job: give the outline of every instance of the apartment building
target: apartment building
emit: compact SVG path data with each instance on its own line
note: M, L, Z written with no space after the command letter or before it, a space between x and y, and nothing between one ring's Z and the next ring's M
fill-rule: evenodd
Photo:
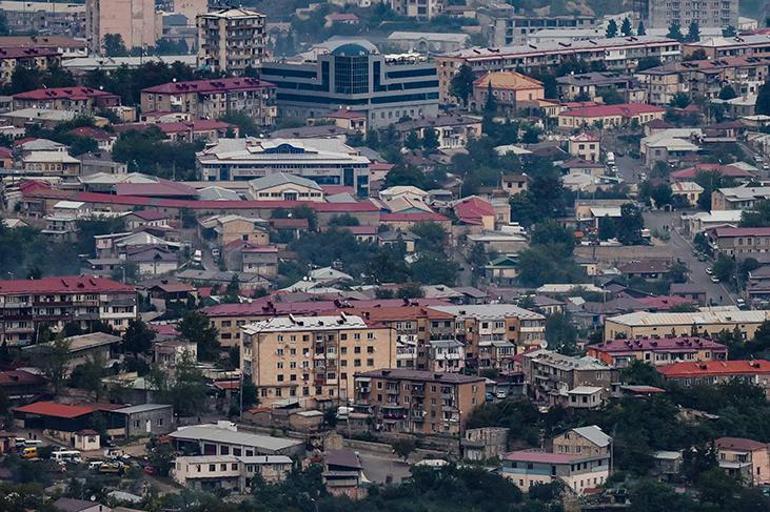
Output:
M648 29L668 29L672 23L678 23L683 31L693 22L697 23L701 29L709 27L724 28L730 26L738 28L738 0L633 0L634 14L644 25Z
M472 97L474 108L483 109L486 104L490 89L498 109L502 111L513 113L519 108L537 105L539 100L544 100L544 88L543 83L520 73L509 71L489 72L474 81Z
M74 112L79 115L85 115L92 116L100 110L120 106L120 97L108 92L87 87L78 87L52 88L44 88L27 91L13 95L13 110L19 110L31 108L35 109L58 110Z
M127 49L138 48L145 48L155 46L160 31L156 25L155 0L86 0L86 38L91 52L101 55L103 50L104 39L106 35L111 34L119 35Z
M729 188L721 188L712 192L711 203L711 210L743 210L752 209L757 201L764 201L770 199L770 187L762 186L758 187L748 186L741 186Z
M241 369L245 376L256 385L261 405L268 405L284 399L293 398L303 401L346 401L354 396L354 374L361 371L395 367L398 338L394 329L368 324L360 317L340 313L335 316L293 316L276 317L243 326L240 343Z
M2 0L0 4L0 9L5 15L8 28L10 33L22 34L29 33L41 36L49 35L75 37L81 38L85 36L86 17L86 9L83 3L69 3L46 1L38 1L28 2L24 1Z
M390 0L390 6L397 14L422 21L427 21L441 14L445 5L445 0Z
M579 357L567 356L550 350L534 350L521 355L521 364L530 397L535 401L553 406L558 405L576 408L599 408L608 396L612 383L617 380L618 374L616 369L590 356Z
M666 381L676 382L683 386L706 385L713 385L738 380L761 388L770 396L770 361L762 359L755 360L741 360L698 362L683 362L662 366L656 368Z
M283 455L262 455L246 456L224 455L199 455L197 456L180 456L175 459L171 474L175 482L188 489L211 492L215 490L243 492L247 492L256 478L268 483L275 483L283 480L291 470L293 464L290 457Z
M551 41L535 44L481 48L473 48L445 54L436 57L439 82L439 97L442 102L457 102L450 92L450 84L462 65L469 65L476 75L491 71L521 71L526 72L544 68L552 69L571 59L593 63L602 63L609 70L630 72L635 69L640 59L647 57L657 57L663 62L678 60L681 54L681 46L679 42L665 37L647 36L637 36L622 38L596 39L567 43Z
M216 73L223 73L241 75L249 68L256 68L265 56L266 30L266 18L264 14L243 8L230 8L198 15L197 20L199 47L197 57L197 67Z
M51 48L23 47L2 47L0 50L0 83L5 84L9 82L17 66L23 66L30 69L34 69L41 72L61 64L61 54L57 49Z
M432 130L436 136L439 149L447 149L464 148L469 140L479 138L482 132L482 121L479 117L456 115L440 115L435 118L423 118L398 122L393 125L403 142L412 132L422 139L428 131Z
M754 34L752 35L742 35L729 38L721 37L702 39L698 42L683 44L682 51L684 56L689 56L697 51L702 50L705 54L707 59L715 60L730 57L745 56L762 57L766 57L770 56L770 34Z
M714 361L727 359L727 347L710 339L701 337L677 336L679 337L617 339L587 346L586 354L617 368L629 367L634 361L640 361L655 366L665 365L681 361Z
M279 173L291 174L310 179L321 185L342 185L354 188L358 195L367 196L369 188L369 172L370 160L358 151L336 138L292 139L258 139L249 137L238 139L222 139L197 154L197 161L203 181L241 181L264 177Z
M759 326L770 317L767 311L757 310L731 310L705 309L701 311L676 313L658 312L654 313L642 311L610 317L605 320L604 338L606 342L621 338L630 339L643 338L684 337L708 337L713 336L724 330L732 332L737 329L744 339L751 339Z
M562 129L572 129L584 127L601 127L607 129L623 127L633 124L643 125L654 120L662 120L667 109L658 106L638 103L626 103L628 104L604 105L599 105L571 108L564 110L558 114L558 126Z
M770 484L770 445L750 439L730 437L720 437L715 442L719 466L731 476L744 478L743 482L751 486Z
M369 41L362 39L331 40L316 46L311 51L301 54L302 60L264 63L260 68L260 77L275 84L277 88L277 102L281 116L301 120L321 118L340 109L350 109L367 116L369 128L382 128L405 118L437 117L439 100L436 64L423 57L396 55L384 55Z
M716 227L706 230L704 233L711 247L715 252L724 254L730 256L741 258L750 257L754 255L770 252L770 228L752 228L728 227Z
M217 119L230 112L244 113L260 126L270 126L274 123L277 113L275 102L275 85L255 78L222 78L213 80L201 80L166 83L141 90L141 108L143 112L174 112L190 114L192 118L205 119Z
M546 16L529 15L525 16L496 14L483 11L478 16L484 22L482 26L490 44L494 46L505 46L515 44L523 44L527 43L529 35L545 29L559 29L566 30L589 29L594 27L597 21L595 17L586 15Z
M454 315L454 337L465 345L466 366L476 369L492 368L509 372L513 367L513 355L528 347L541 346L545 339L545 316L513 305L501 304L491 305L441 306L434 306L430 309Z
M426 371L403 369L379 369L355 374L355 409L366 414L373 420L375 427L386 432L400 432L456 435L462 432L469 416L475 408L483 404L485 400L485 381L483 377L471 376L455 373L437 373Z
M588 97L592 99L603 94L608 90L614 90L623 96L626 102L644 102L645 96L640 88L638 81L632 74L613 72L592 72L581 74L571 74L556 78L559 97L564 101L574 101L579 97Z
M0 281L0 343L6 343L10 346L22 346L37 342L37 338L44 326L54 332L60 331L66 323L74 323L85 329L98 320L121 332L127 328L129 320L137 318L137 293L134 287L103 278L86 276L66 276L45 278L34 280L12 280Z

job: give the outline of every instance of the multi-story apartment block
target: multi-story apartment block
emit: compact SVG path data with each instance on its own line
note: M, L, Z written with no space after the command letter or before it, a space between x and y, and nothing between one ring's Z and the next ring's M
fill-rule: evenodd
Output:
M468 65L478 75L490 71L522 71L526 72L543 68L554 68L571 59L604 65L608 70L623 71L633 71L641 58L656 57L665 62L678 59L681 54L681 44L675 40L663 37L649 36L637 36L623 38L595 39L567 43L551 41L537 44L483 48L472 48L446 54L436 57L439 81L439 91L441 102L458 101L450 95L450 83L463 64Z
M369 127L378 128L397 122L403 118L437 117L439 98L436 65L423 57L406 58L402 55L389 56L380 54L376 47L366 39L332 41L315 47L311 52L303 54L303 62L273 62L262 64L260 71L260 77L277 85L277 100L281 116L303 120L322 117L341 108L348 108L367 115Z
M399 15L426 21L431 19L442 13L445 4L445 0L390 0L391 8Z
M74 323L84 329L98 321L111 326L117 331L123 331L127 328L129 320L137 318L137 293L134 287L103 278L84 276L66 276L45 278L34 280L12 280L0 281L0 343L6 343L13 346L21 346L36 342L42 329L47 328L54 332L60 331L66 323Z
M463 431L468 418L474 409L485 402L485 378L454 373L440 373L403 369L383 369L355 374L355 409L371 416L376 427L388 432L403 432L433 434L441 433L455 435Z
M261 404L269 404L288 398L294 398L305 401L312 399L316 401L345 401L353 398L354 374L360 371L394 367L396 363L397 336L394 329L367 324L361 317L341 313L336 316L297 317L293 316L277 317L243 326L240 346L241 370L257 387Z
M685 32L692 22L697 22L700 28L713 27L724 28L730 26L738 28L738 0L633 0L634 16L644 23L645 28L668 29L672 23L678 23Z
M707 59L715 60L730 57L744 56L753 57L766 57L770 56L770 35L766 34L754 34L750 35L735 36L731 38L719 37L715 38L703 39L697 42L689 43L683 45L682 51L685 56L689 56L700 50L704 52Z
M51 88L44 88L27 91L13 95L13 109L18 110L29 108L52 110L61 110L75 112L79 115L94 115L98 110L106 109L120 105L120 97L111 93L86 87L79 87Z
M717 253L721 253L730 256L744 258L746 257L770 252L770 228L752 228L728 227L717 227L706 230L704 233L712 249Z
M10 82L13 73L17 66L22 66L40 71L44 71L50 68L61 64L61 54L57 49L51 48L23 47L2 47L0 50L0 83L4 84Z
M298 175L312 180L321 185L341 185L353 187L358 195L367 196L369 185L369 170L370 160L358 151L336 138L298 139L264 139L247 138L243 139L220 139L217 144L206 148L196 156L202 179L206 181L240 181L263 177L280 172Z
M465 345L466 366L475 369L491 368L508 371L513 368L513 356L523 348L542 345L545 339L545 317L541 314L512 305L499 304L495 305L435 306L431 308L454 316L454 336Z
M428 344L428 359L427 370L434 372L459 372L463 370L465 366L465 356L463 344L455 339L449 339L445 340L431 340Z
M270 126L274 123L277 113L275 102L275 85L255 78L223 78L214 80L202 80L167 83L145 89L141 91L141 107L143 112L176 112L190 114L192 118L207 119L217 119L230 112L244 113L260 126Z
M525 44L529 35L536 32L547 29L561 29L565 30L588 29L593 28L596 24L596 18L592 16L581 15L561 16L539 16L497 15L481 11L478 16L482 22L482 26L490 45L495 46L505 46L515 44Z
M684 386L712 385L736 381L744 382L761 388L765 391L766 395L770 395L770 361L762 359L749 360L712 361L706 362L682 362L661 366L656 368L666 381L679 383Z
M263 14L242 8L229 8L214 12L200 14L197 18L199 49L197 59L198 66L216 73L243 74L247 68L256 68L265 56L266 18Z
M770 317L767 311L759 310L730 310L706 309L702 311L687 313L649 312L641 311L607 318L605 322L604 339L609 341L621 338L627 339L642 338L660 338L668 336L701 336L705 337L714 336L724 330L731 332L737 329L744 339L751 339L759 326Z
M154 47L159 31L156 27L155 0L86 0L86 38L89 44L89 49L96 54L102 54L105 36L109 34L119 35L127 49Z
M529 394L533 400L551 405L561 405L578 408L593 408L601 406L604 399L608 396L612 384L618 377L617 372L614 368L592 357L587 356L581 357L568 356L547 350L535 350L523 354L521 364Z
M708 338L683 336L679 337L618 339L587 346L587 355L595 358L617 368L629 367L634 361L640 361L654 366L658 366L680 361L702 361L727 360L727 347Z
M76 37L80 38L85 36L86 7L81 3L69 3L46 1L10 1L2 0L0 4L0 10L4 12L6 17L9 32L20 34L31 33L39 36L48 35Z
M767 485L770 481L770 446L766 443L744 438L728 437L719 437L715 442L719 466L731 476L744 479L744 483L754 486Z

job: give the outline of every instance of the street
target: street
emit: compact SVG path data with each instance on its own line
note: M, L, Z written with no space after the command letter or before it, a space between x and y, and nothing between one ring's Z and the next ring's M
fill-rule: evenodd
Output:
M653 211L644 213L645 226L652 231L663 231L665 226L670 226L671 239L666 242L656 239L655 244L665 244L670 248L672 257L681 261L686 264L689 270L689 280L703 287L707 294L707 301L716 305L734 305L736 297L721 283L713 283L710 276L706 273L705 269L712 265L712 261L700 262L693 253L693 247L690 241L681 235L676 228L678 218L682 212Z

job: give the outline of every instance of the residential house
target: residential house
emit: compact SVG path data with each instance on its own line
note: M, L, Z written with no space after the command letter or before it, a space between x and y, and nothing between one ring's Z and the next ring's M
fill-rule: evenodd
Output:
M357 452L351 449L344 449L328 450L323 454L323 463L322 482L330 494L336 496L345 496L353 500L361 499L367 494L363 486L364 481L363 466Z
M223 247L235 241L249 242L251 244L259 246L264 246L269 244L269 235L267 230L268 222L258 218L248 218L238 215L216 215L199 219L198 222L201 239L213 239L219 247Z
M602 361L607 364L619 368L628 367L635 361L640 361L655 366L665 365L680 361L718 361L727 359L727 347L708 338L679 336L679 337L617 339L587 346L587 355Z
M305 443L299 440L238 431L237 426L228 421L220 421L215 424L206 424L181 427L177 430L169 434L175 447L194 453L205 455L232 455L238 457L252 457L262 455L283 455L291 457L304 456Z
M674 363L656 368L666 381L675 382L683 386L706 385L712 385L734 381L741 381L761 388L770 397L770 361L762 359L744 360L685 362Z
M461 443L462 454L464 459L475 461L486 461L494 458L498 458L506 452L508 436L510 429L501 427L484 427L482 428L467 429Z
M291 471L293 464L292 459L285 455L254 455L250 456L221 454L223 455L210 454L212 455L178 456L174 461L174 465L171 470L171 475L175 482L188 489L211 492L216 490L243 493L247 492L251 489L255 479L268 483L276 483L284 480Z
M568 151L570 155L584 161L593 162L599 162L601 149L599 137L589 132L584 132L577 135L570 136L568 140Z
M719 437L715 442L719 466L731 476L743 479L744 484L754 486L767 485L770 481L770 445L750 439L731 437Z
M724 227L716 227L706 230L704 233L709 244L715 252L729 256L736 257L747 257L770 252L770 228L766 228L732 227L726 226Z
M522 108L536 106L538 101L544 99L544 88L543 83L520 73L513 71L487 72L473 82L472 99L471 107L481 111L488 101L487 96L491 90L497 108L503 112L513 113Z
M403 142L412 132L416 134L420 140L425 140L427 133L432 130L437 142L437 149L445 149L464 148L471 139L480 138L482 131L481 118L461 115L441 115L436 117L428 117L398 122L394 126Z
M682 199L683 203L690 207L696 207L700 196L705 189L697 183L690 181L677 181L671 184L672 195L680 197Z

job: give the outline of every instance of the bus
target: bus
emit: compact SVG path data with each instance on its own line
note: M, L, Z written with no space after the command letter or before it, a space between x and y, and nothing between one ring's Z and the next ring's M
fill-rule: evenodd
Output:
M81 452L77 450L58 450L51 453L51 459L57 461L61 462L78 463L82 463Z

